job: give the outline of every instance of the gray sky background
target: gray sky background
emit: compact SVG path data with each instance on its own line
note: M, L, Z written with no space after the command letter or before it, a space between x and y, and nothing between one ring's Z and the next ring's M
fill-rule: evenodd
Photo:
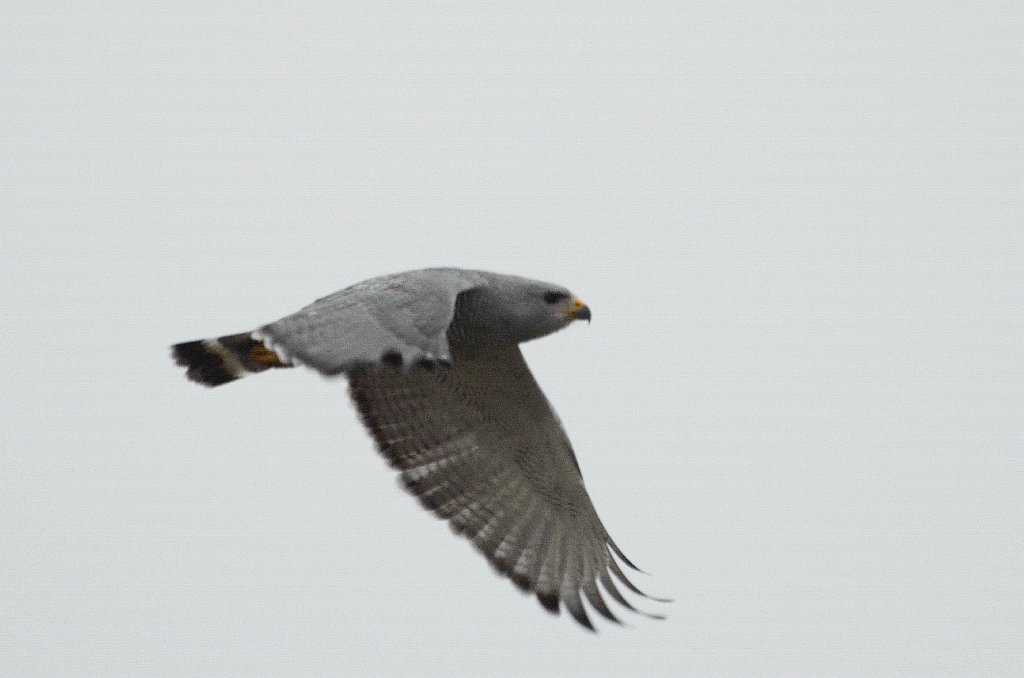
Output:
M53 3L5 1L0 9L0 313L4 329L0 384L0 676L680 676L1020 676L1024 664L1024 4L1007 3L813 2L524 3L497 11L474 3ZM597 508L615 539L650 575L640 587L676 599L663 623L630 616L631 630L605 625L595 637L549 614L492 573L482 558L404 495L358 425L342 384L299 372L272 373L208 392L185 381L166 354L172 342L250 329L365 277L433 264L493 269L564 283L593 307L594 321L525 347L528 359L568 428Z

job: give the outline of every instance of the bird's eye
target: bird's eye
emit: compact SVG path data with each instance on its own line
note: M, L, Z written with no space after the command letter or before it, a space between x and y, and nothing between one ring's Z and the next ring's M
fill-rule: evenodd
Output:
M549 304L553 304L561 300L567 299L569 295L563 292L549 291L544 293L543 297L545 302Z

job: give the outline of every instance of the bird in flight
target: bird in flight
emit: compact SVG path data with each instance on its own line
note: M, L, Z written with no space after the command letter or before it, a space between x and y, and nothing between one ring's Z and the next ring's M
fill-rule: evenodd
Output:
M555 614L561 602L577 622L593 631L583 600L604 617L618 623L597 585L622 606L653 618L662 617L637 610L620 592L615 580L632 592L648 598L626 577L616 559L637 570L608 535L586 491L572 446L559 420L525 362L518 344L562 330L575 320L591 320L591 310L564 287L511 275L451 268L436 268L404 272L370 279L320 299L297 312L254 331L173 345L172 355L191 380L212 388L269 369L304 366L327 376L346 375L357 411L385 459L399 472L402 485L457 533L466 536L497 570Z

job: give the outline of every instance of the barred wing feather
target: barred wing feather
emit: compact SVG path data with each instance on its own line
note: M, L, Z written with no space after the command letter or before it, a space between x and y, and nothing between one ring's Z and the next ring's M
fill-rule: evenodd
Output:
M402 483L430 511L449 522L454 531L467 537L501 574L507 576L522 590L534 593L545 608L557 613L560 602L581 625L594 629L581 600L585 598L600 615L617 622L597 586L598 581L609 596L629 609L634 609L617 588L612 576L631 591L643 595L623 574L613 554L632 567L607 534L588 496L572 448L557 417L530 372L518 346L472 355L456 356L451 365L433 371L374 368L357 369L350 374L350 391L363 420L390 464L399 471Z

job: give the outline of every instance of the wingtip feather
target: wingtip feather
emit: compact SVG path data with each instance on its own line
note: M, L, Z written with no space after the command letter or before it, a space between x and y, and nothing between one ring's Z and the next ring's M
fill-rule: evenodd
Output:
M541 592L537 592L536 597L544 609L557 616L560 610L559 605L559 599L557 593Z
M661 598L650 595L642 591L632 583L618 565L614 558L609 557L608 561L610 570L620 581L624 585L632 592L643 597L657 602L666 603L674 602L671 599Z

